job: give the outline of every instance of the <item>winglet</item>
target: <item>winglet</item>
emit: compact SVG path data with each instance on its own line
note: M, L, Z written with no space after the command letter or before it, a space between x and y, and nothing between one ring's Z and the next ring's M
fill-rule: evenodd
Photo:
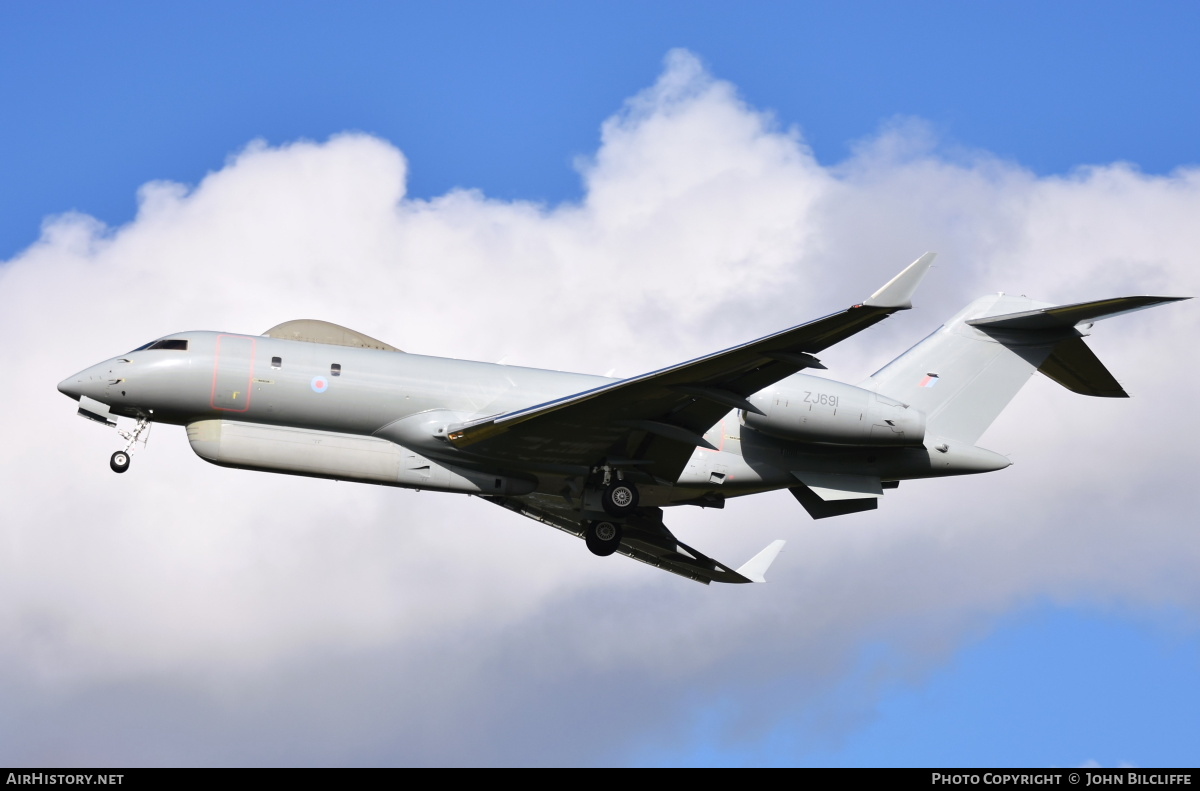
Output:
M769 545L737 570L737 573L743 576L753 583L766 583L765 573L784 547L786 540L776 540Z
M867 299L863 304L867 306L902 310L912 308L911 298L937 255L932 252L927 252L907 267Z

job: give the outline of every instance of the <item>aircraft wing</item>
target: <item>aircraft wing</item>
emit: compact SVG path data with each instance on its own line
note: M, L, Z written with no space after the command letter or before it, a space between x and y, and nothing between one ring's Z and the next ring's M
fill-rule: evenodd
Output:
M450 427L447 438L456 447L483 458L517 464L527 469L570 472L602 464L630 468L634 475L673 485L696 446L712 448L702 435L732 408L758 411L746 398L806 367L824 368L813 355L875 324L897 311L911 308L911 297L935 256L927 252L862 303L823 318L687 362L516 411Z
M707 585L712 582L735 583L765 582L765 572L782 548L784 541L774 542L736 571L679 541L663 523L661 508L638 508L623 525L621 545L617 552L650 565ZM501 497L485 496L484 499L527 517L582 538L585 524L579 511L564 504L559 497Z

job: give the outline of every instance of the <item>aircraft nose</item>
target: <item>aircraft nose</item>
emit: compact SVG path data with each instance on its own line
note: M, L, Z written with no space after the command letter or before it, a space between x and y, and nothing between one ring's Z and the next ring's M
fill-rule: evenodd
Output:
M57 389L62 393L73 399L78 400L82 394L82 382L80 376L74 376L63 380L57 385Z
M106 363L102 363L79 372L65 379L58 384L57 389L65 395L75 400L79 400L82 395L99 400L104 400L104 392L110 366Z

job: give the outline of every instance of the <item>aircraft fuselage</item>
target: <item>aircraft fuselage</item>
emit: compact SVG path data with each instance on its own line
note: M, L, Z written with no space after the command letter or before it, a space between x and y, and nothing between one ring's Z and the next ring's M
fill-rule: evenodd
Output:
M166 336L175 347L137 350L82 371L59 385L61 392L107 405L113 415L187 426L192 448L208 461L225 466L416 488L479 494L556 494L590 473L589 469L550 464L500 462L451 446L438 431L449 425L527 408L617 381L603 377L259 336L197 331ZM698 447L678 480L641 485L641 504L651 506L735 496L796 485L795 471L874 476L885 481L980 472L1008 466L1004 458L976 448L958 448L952 453L934 451L920 441L897 448L790 441L748 428L737 410L732 410L703 436L716 450ZM765 405L774 392L814 393L811 408L836 422L839 405L846 420L848 395L863 398L873 394L828 379L797 374L749 400Z

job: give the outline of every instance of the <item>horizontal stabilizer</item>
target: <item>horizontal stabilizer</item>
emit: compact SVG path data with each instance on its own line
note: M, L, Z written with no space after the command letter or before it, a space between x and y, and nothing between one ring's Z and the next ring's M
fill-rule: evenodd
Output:
M1068 331L1077 337L1065 338L1054 345L1049 355L1038 366L1039 371L1073 392L1098 397L1128 398L1127 392L1072 328L1077 326L1156 306L1186 299L1187 297L1132 296L1043 308L970 320L965 323L990 335L1003 343L1010 342L1001 336L1005 333L1015 333L1021 337L1050 340L1057 333Z
M766 583L765 573L780 553L787 542L784 540L775 540L746 563L737 569L737 573L756 583Z
M1011 294L993 294L973 301L928 337L872 375L865 387L902 402L926 415L926 434L972 446L1037 370L1076 393L1103 397L1126 397L1124 389L1081 339L1092 322L1185 299L1180 297L1134 296L1058 306ZM997 456L991 462L981 459L980 469L1000 469L1008 462Z
M1065 305L971 320L965 323L980 329L1035 330L1068 329L1082 323L1101 320L1171 302L1190 299L1186 297L1133 296Z
M878 505L878 497L867 497L859 499L846 499L825 501L805 485L801 484L788 489L814 520L877 509Z
M1091 396L1104 397L1127 398L1128 394L1081 338L1071 338L1058 343L1051 354L1037 370L1073 392Z

